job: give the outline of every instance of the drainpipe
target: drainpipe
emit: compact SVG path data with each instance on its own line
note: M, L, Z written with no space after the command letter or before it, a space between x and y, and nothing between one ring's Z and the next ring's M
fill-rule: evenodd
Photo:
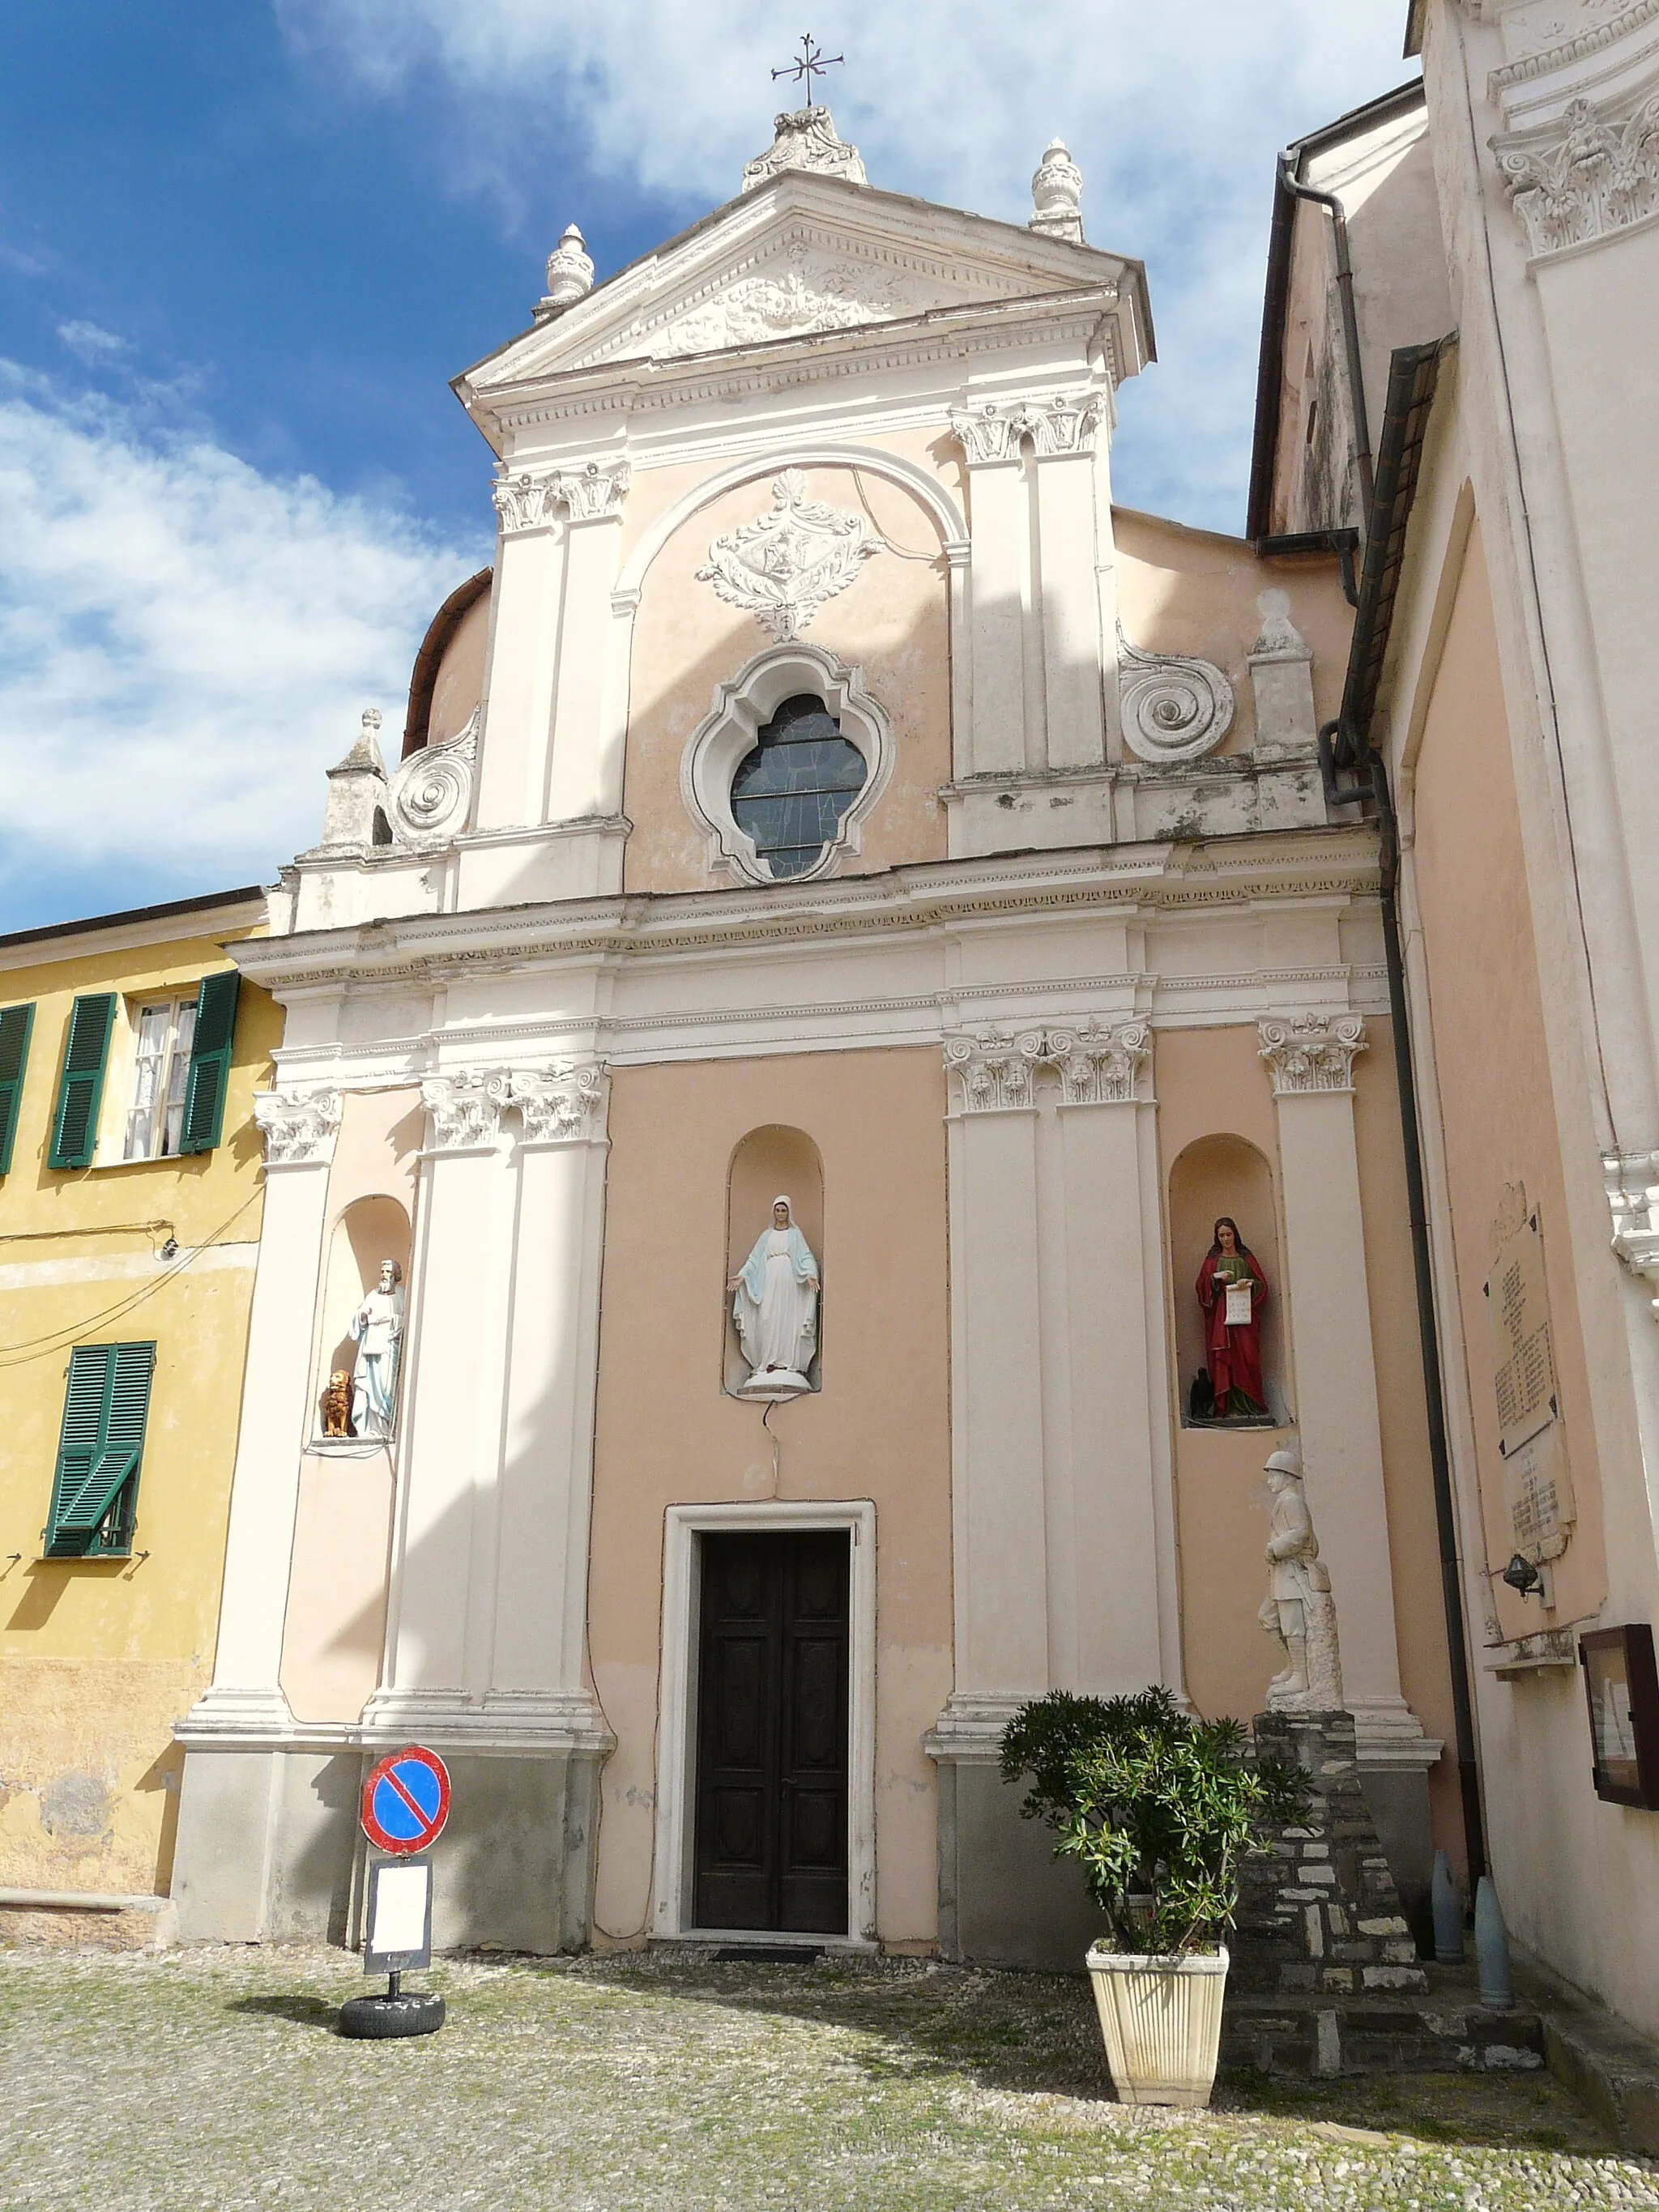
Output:
M1399 830L1382 754L1334 720L1318 732L1320 760L1327 798L1335 804L1375 803L1380 847L1380 900L1415 1285L1418 1322L1454 1717L1454 1736L1471 1890L1486 1871L1483 1814L1480 1792L1456 1527L1419 1121L1397 899L1400 869ZM1346 736L1341 750L1370 780L1346 785L1340 783L1338 747Z
M1286 151L1279 156L1279 179L1283 189L1297 198L1322 207L1332 216L1339 292L1360 480L1362 514L1370 517L1374 489L1373 465L1346 215L1339 198L1301 183L1295 174L1296 163L1291 155Z

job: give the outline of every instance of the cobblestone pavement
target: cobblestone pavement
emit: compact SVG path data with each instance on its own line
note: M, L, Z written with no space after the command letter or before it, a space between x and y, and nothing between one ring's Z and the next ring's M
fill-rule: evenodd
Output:
M540 1963L454 1961L410 1981L444 1990L451 2019L435 2037L388 2044L347 2043L332 2033L335 2007L366 1985L353 1960L325 1949L70 1954L18 1949L0 1953L0 2201L3 2212L236 2212L481 2207L491 2212L747 2212L747 2208L955 2212L1117 2207L1486 2212L1659 2205L1659 2170L1615 2154L1591 2121L1547 2078L1422 2076L1311 2086L1226 2079L1207 2114L1136 2112L1111 2102L1089 1995L1083 1983L887 1961L770 1966L653 1955Z

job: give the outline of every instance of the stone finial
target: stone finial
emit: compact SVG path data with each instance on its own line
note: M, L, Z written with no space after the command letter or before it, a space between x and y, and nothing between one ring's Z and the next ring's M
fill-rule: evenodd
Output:
M1082 175L1063 142L1057 137L1050 143L1032 179L1034 213L1027 226L1036 233L1079 245L1085 243L1081 214Z
M586 250L584 238L574 222L567 227L546 264L546 294L534 310L538 321L562 311L585 296L592 287L595 265Z
M857 149L839 139L829 108L812 105L802 110L778 114L775 118L775 138L770 149L744 166L740 190L745 194L766 184L785 170L798 170L865 185L868 179Z
M328 791L322 840L323 848L356 848L389 842L389 830L383 829L387 778L377 738L383 720L378 709L370 707L362 713L359 735L347 756L327 773Z

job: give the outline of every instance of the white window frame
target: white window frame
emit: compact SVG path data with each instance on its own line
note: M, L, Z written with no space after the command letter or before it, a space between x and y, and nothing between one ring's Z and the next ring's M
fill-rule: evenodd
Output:
M876 1948L875 1796L876 1646L876 1510L873 1502L769 1501L668 1507L665 1515L662 1638L659 1688L659 1739L655 1793L655 1839L652 1930L655 1938L725 1943L799 1942L829 1948L870 1951ZM849 1534L848 1933L845 1936L790 1930L702 1930L694 1920L697 1666L701 1602L699 1534L705 1532L775 1534L805 1530L845 1531Z
M844 855L860 852L862 827L884 793L893 769L896 749L888 716L864 686L862 667L849 665L823 647L797 640L765 649L750 660L732 681L717 687L711 711L692 734L681 760L682 802L708 842L708 868L747 885L810 882L834 872ZM842 817L836 835L815 865L799 874L777 879L732 813L731 793L737 769L758 743L758 732L787 699L804 693L819 696L866 764L866 781Z
M125 995L119 1002L126 1032L125 1067L114 1125L107 1133L110 1164L132 1165L181 1158L179 1152L151 1150L134 1155L127 1152L131 1117L137 1110L136 1097L141 1067L140 1048L143 1015L149 1010L165 1006L168 1011L167 1039L163 1060L162 1127L165 1131L167 1089L181 1056L178 1034L180 1017L188 1008L192 1021L191 1039L182 1049L185 1087L179 1099L180 1137L183 1133L183 1116L188 1103L188 1069L193 1046L193 1024L198 1000L199 986L169 992L165 988L156 992Z

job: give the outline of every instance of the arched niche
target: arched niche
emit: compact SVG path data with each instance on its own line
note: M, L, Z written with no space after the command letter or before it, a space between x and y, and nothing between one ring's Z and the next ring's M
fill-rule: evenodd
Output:
M1273 1173L1267 1160L1254 1145L1235 1134L1218 1133L1199 1139L1182 1151L1170 1171L1168 1200L1179 1404L1182 1422L1188 1424L1190 1390L1198 1370L1207 1364L1204 1316L1194 1288L1218 1216L1231 1215L1263 1272L1270 1295L1262 1319L1261 1348L1264 1385L1270 1414L1281 1427L1291 1421L1289 1380L1285 1357L1285 1294Z
M771 1206L777 1195L788 1195L793 1218L818 1261L821 1284L824 1279L823 1163L817 1146L804 1130L787 1125L769 1124L750 1130L734 1148L728 1174L726 1266L721 1283L732 1282L763 1231L769 1225ZM750 1377L732 1314L732 1292L724 1291L723 1378L725 1389L735 1395ZM819 1297L817 1352L806 1374L815 1391L820 1389L824 1334L824 1300Z
M343 1209L331 1232L325 1279L319 1356L312 1403L314 1438L324 1437L323 1397L333 1372L343 1370L349 1376L357 1352L349 1334L349 1322L365 1296L378 1285L382 1262L392 1259L402 1268L407 1293L410 1249L410 1219L402 1203L387 1194L361 1197Z

